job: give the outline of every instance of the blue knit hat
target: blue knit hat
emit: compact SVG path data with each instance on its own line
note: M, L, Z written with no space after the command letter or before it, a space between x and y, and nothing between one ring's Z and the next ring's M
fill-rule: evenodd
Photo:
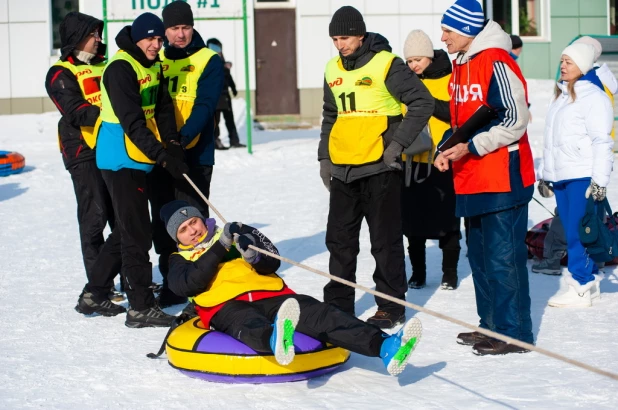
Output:
M152 13L146 12L137 17L131 25L131 37L134 43L136 43L143 39L158 36L164 38L165 36L165 29L163 23L159 17Z
M484 14L481 5L478 0L457 0L451 7L447 9L441 20L441 25L445 28L467 37L474 37L482 31L484 24Z

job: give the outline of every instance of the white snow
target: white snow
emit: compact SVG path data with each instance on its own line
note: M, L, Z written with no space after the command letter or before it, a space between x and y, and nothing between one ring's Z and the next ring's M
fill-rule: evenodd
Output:
M420 313L425 335L400 378L389 376L379 359L355 355L336 373L307 381L273 385L222 385L189 378L168 365L167 361L146 359L146 353L157 352L167 329L126 329L123 315L112 318L83 316L72 310L85 281L77 229L75 201L70 177L63 167L56 140L56 124L60 114L0 116L0 149L20 152L27 158L27 172L0 179L0 409L28 408L65 409L82 408L173 409L218 408L432 408L606 408L618 408L618 383L535 353L497 357L476 357L469 348L455 343L455 336L465 329ZM326 272L329 265L324 240L329 196L321 181L316 157L319 129L296 131L254 131L254 155L242 150L217 151L210 199L228 220L238 220L260 228L276 243L282 255ZM567 310L546 307L547 300L558 288L559 278L530 273L534 335L539 346L607 370L618 372L618 336L616 314L618 307L618 279L614 268L608 268L602 286L602 300L591 308ZM459 266L461 285L456 291L440 291L441 253L435 242L428 243L428 288L408 292L408 301L477 325L473 286L464 243ZM529 129L535 156L540 155L545 112L553 88L550 81L529 81L533 119ZM280 272L292 289L321 299L325 279L313 273L285 264ZM372 287L373 260L370 254L367 227L363 227L357 277L360 284ZM374 297L357 291L357 314L365 319L375 311ZM529 207L529 227L551 215L533 200ZM612 182L608 190L610 201L618 209L618 190ZM551 210L555 205L554 199L539 199ZM177 306L166 311L178 314ZM160 276L155 266L155 280ZM157 260L153 250L151 260Z

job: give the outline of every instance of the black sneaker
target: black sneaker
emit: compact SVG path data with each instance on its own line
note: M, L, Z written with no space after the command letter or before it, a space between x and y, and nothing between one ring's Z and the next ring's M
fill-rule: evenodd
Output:
M396 314L384 311L378 310L375 315L367 319L366 323L374 325L379 327L382 329L390 329L396 326L404 323L406 319L405 313L400 314Z
M115 304L107 299L101 300L97 300L92 293L84 291L79 297L77 305L75 306L75 310L80 313L85 315L98 314L109 317L127 312L125 308Z
M228 150L229 148L230 147L225 147L218 137L215 141L215 149L220 150Z
M183 296L179 296L174 293L167 287L163 287L157 300L160 307L163 308L169 307L174 305L183 304L187 303L187 298Z
M527 353L531 351L515 345L509 344L505 342L495 339L491 338L487 338L486 340L476 343L473 347L473 353L480 356L489 355L502 355L512 353Z
M478 332L468 332L466 333L462 333L458 334L457 339L457 343L461 345L473 346L474 345L489 338L490 337Z
M133 309L129 309L126 317L125 326L132 328L157 327L170 327L176 316L166 314L156 304L155 306L138 311Z
M245 144L239 143L235 143L230 145L230 148L245 148L246 146Z
M180 315L185 314L190 319L195 317L198 316L197 311L196 313L195 305L193 302L189 302L182 311Z

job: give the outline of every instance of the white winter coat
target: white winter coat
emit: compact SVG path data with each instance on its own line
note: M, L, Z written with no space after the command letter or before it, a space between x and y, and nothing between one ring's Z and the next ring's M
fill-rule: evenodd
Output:
M540 178L550 182L555 182L590 177L599 185L605 188L608 184L613 163L613 148L614 142L610 135L613 124L613 111L611 103L606 94L597 85L585 80L580 80L575 83L576 101L572 101L568 93L567 84L558 83L558 87L562 90L560 96L551 103L548 110L544 134L543 163L542 168L539 173Z

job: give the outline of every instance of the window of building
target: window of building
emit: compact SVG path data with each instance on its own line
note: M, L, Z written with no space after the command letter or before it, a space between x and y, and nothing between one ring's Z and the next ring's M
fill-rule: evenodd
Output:
M60 24L66 15L70 12L75 11L79 11L79 0L51 0L52 33L52 47L55 49L59 49L61 46L61 42L59 30Z
M548 39L549 35L549 27L548 4L549 0L483 0L483 5L487 17L499 23L506 32L512 34L516 34L523 37L539 38Z

